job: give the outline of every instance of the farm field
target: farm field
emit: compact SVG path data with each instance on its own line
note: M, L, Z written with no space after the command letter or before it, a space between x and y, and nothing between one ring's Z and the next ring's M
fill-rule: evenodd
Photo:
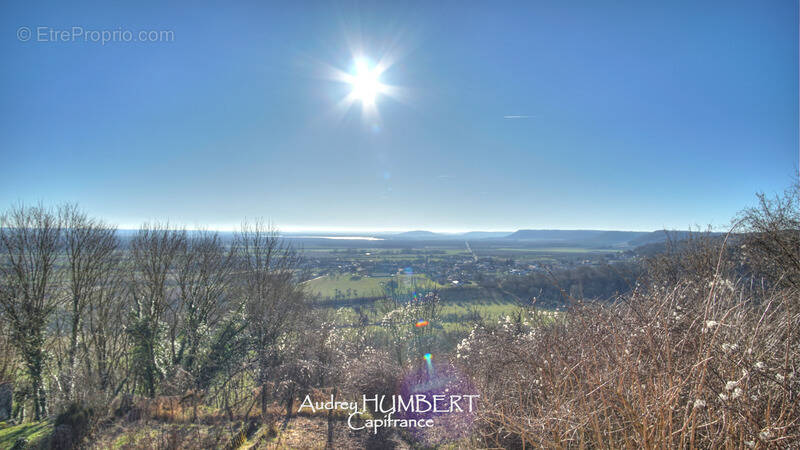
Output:
M530 248L523 248L500 247L493 249L497 252L507 253L534 253L547 254L570 253L615 253L621 251L618 249L599 249L579 247L552 247Z
M401 298L415 292L437 291L443 304L437 326L448 332L469 331L476 319L493 322L505 316L512 315L529 306L530 296L512 293L499 287L500 281L510 277L526 277L534 271L547 275L550 271L568 270L580 265L604 264L607 259L627 258L619 249L552 244L546 245L516 242L469 241L469 246L463 241L380 241L369 242L347 241L322 242L308 240L303 247L305 256L310 259L310 270L320 275L305 282L308 292L316 296L316 307L339 311L340 323L345 326L355 326L359 323L379 324L386 312L379 299L385 297L387 285L393 284Z
M516 313L527 306L513 297L503 293L496 289L488 289L475 286L465 287L436 289L442 302L442 308L440 314L440 323L445 329L458 328L462 325L468 328L478 316L484 320L491 321ZM359 299L353 299L349 302L345 300L338 302L323 302L321 306L337 310L339 315L340 323L348 325L357 325L360 313L364 315L370 323L378 324L384 316L378 299L374 299L364 302Z
M334 298L339 292L348 293L347 297L366 297L377 296L382 290L382 286L392 277L379 277L359 276L352 274L345 274L343 275L328 275L322 276L309 280L304 283L308 291L314 295L318 295L323 298Z
M434 282L426 276L421 274L385 276L366 276L355 274L336 274L317 277L305 282L307 288L310 293L318 295L323 299L377 297L382 295L386 284L392 280L396 282L400 288L412 289L417 286L429 289L434 288L443 288L444 286Z

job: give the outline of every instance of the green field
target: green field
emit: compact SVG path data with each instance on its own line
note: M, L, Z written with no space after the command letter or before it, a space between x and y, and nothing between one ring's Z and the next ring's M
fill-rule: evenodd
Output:
M353 297L364 297L377 296L383 289L383 285L392 277L360 277L350 274L333 275L317 277L304 283L310 293L319 295L324 298L334 297L338 291L346 294L349 289Z
M417 286L424 286L430 288L442 288L443 286L435 283L424 275L417 274L413 275L401 275L381 277L371 277L352 274L321 276L305 282L308 291L323 298L335 298L338 293L346 298L371 297L377 297L383 294L384 286L391 280L395 280L401 288L413 288Z
M442 303L441 320L445 323L459 323L467 321L477 313L486 320L494 320L516 312L526 306L517 299L496 289L487 289L475 286L468 286L464 287L457 287L439 288L438 292ZM343 286L352 286L345 277L325 277L313 281L328 287L336 286L338 290ZM377 302L357 305L369 318L373 323L381 320L381 314L376 310ZM341 312L348 318L353 318L353 324L358 316L354 311L355 306L348 305L345 301L344 306L339 307ZM421 275L415 275L422 283L430 283L428 279ZM372 279L380 283L385 283L390 277ZM426 291L422 287L419 291Z

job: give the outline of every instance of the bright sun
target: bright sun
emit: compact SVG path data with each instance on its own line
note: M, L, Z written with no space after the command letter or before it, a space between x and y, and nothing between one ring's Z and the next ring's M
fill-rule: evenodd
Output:
M385 87L379 80L380 72L377 68L370 68L368 64L362 60L357 60L355 64L355 75L351 76L348 81L352 87L351 95L354 100L359 100L365 105L370 105L374 104L377 95L383 91Z
M354 52L352 66L346 71L328 65L329 73L326 77L349 86L349 91L336 106L342 114L359 102L361 106L362 117L374 125L380 123L380 117L378 104L384 97L400 100L402 96L402 90L397 86L386 84L381 79L395 60L386 54L376 62L366 57L360 56Z

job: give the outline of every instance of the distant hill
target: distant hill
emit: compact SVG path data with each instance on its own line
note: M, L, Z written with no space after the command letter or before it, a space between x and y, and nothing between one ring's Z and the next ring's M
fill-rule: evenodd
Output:
M469 239L473 240L478 239L482 239L503 238L508 236L511 232L476 231L461 233L439 233L423 230L415 230L413 231L405 232L384 236L393 239L417 239L436 240Z
M458 237L466 239L478 239L501 238L506 238L512 233L508 232L501 232L479 231L470 232L459 234Z
M689 237L690 232L681 230L675 231L660 230L651 232L629 231L578 230L577 230L520 230L510 235L505 239L543 243L582 245L583 246L615 248L633 248L649 244L666 242L667 238L674 240L682 240Z
M668 231L660 230L642 238L631 242L637 246L632 251L639 255L646 256L650 256L666 252L668 248L666 236L669 235L670 245L674 251L676 249L681 249L689 243L690 232L686 231ZM714 232L710 233L704 232L694 234L694 238L706 239L704 238L720 239L724 238L725 233ZM733 234L730 239L738 239L740 235Z
M629 244L634 247L649 244L666 242L668 239L674 241L679 241L687 239L691 236L692 232L679 230L657 230L639 237L629 242ZM714 236L722 234L720 233L711 233Z
M420 230L415 230L413 231L404 232L392 235L392 237L399 238L438 238L442 236L438 233L435 233L430 231Z
M425 230L417 230L393 234L382 235L383 238L393 240L428 240L432 241L457 240L482 240L488 242L495 241L499 242L510 240L523 242L533 246L546 245L571 246L594 248L623 249L631 249L648 244L665 242L668 236L674 240L686 239L691 232L681 230L677 231L641 231L589 230L522 229L512 233L502 232L477 231L462 233L438 233Z
M598 230L519 230L507 236L507 239L520 240L562 241L570 241L585 240L606 233L606 231Z

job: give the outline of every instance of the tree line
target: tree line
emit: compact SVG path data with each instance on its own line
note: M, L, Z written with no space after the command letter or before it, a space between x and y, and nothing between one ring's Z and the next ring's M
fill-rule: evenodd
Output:
M0 326L3 347L13 351L2 354L0 381L14 381L14 416L18 419L40 420L72 403L106 404L119 394L134 394L153 398L159 395L192 392L207 394L212 387L226 388L239 377L260 388L261 410L265 412L278 380L292 363L306 306L298 252L279 237L275 229L262 221L244 222L231 242L224 241L216 232L173 229L166 223L148 223L124 240L113 225L91 217L71 203L55 208L23 205L12 207L0 219ZM226 403L232 389L217 389L218 402Z

